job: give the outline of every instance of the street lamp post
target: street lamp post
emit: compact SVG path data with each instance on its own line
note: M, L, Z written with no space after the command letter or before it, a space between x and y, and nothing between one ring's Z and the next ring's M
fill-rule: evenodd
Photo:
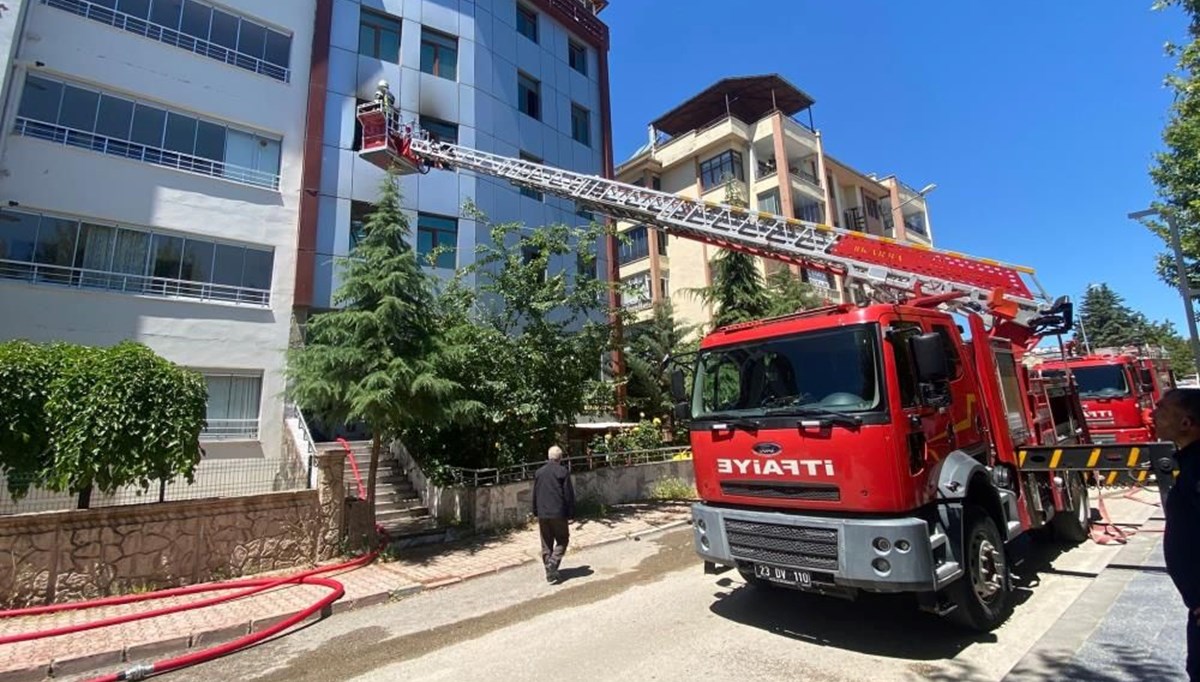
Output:
M1172 212L1161 212L1155 209L1149 209L1130 213L1128 217L1135 220L1157 215L1165 219L1167 223L1177 271L1177 283L1179 291L1184 303L1192 350L1197 369L1200 370L1200 337L1197 332L1197 326L1188 274L1185 266L1179 230Z

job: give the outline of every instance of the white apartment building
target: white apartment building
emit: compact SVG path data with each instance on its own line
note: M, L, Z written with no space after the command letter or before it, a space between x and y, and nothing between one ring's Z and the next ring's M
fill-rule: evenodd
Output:
M8 83L0 142L0 339L58 340L104 346L130 339L143 342L167 359L203 372L209 384L209 426L203 437L209 457L279 457L283 447L285 361L292 311L315 0L26 0L7 4L13 11L0 17L0 36L13 35L5 76Z
M346 256L379 187L382 171L359 157L355 105L373 98L378 81L387 81L405 120L415 120L441 138L492 153L538 160L562 168L598 174L612 171L607 74L608 29L596 15L607 3L601 0L333 0L328 25L318 16L315 43L328 42L327 72L314 71L313 92L324 92L324 101L310 101L310 109L325 125L310 129L309 144L319 153L320 169L315 212L301 214L297 311L329 309L338 284L338 262ZM453 249L442 255L435 269L440 276L473 262L475 246L488 240L487 229L461 214L464 201L471 199L492 222L520 221L531 228L549 224L586 222L572 202L466 172L438 171L401 178L403 202L421 258L438 245ZM550 264L551 269L577 269L575 257ZM604 248L599 249L598 272L607 273Z

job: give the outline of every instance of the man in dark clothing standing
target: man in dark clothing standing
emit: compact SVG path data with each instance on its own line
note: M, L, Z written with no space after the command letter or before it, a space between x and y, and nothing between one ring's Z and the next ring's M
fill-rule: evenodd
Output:
M1163 396L1156 407L1154 417L1158 437L1176 443L1179 474L1165 504L1166 526L1163 545L1168 572L1181 595L1188 610L1187 639L1188 654L1186 668L1191 682L1200 682L1200 389L1174 389Z
M538 519L541 541L541 549L547 582L554 583L558 580L558 569L569 541L569 520L575 517L575 497L569 470L562 462L562 449L553 445L548 452L548 462L538 469L535 475L532 496L532 513Z

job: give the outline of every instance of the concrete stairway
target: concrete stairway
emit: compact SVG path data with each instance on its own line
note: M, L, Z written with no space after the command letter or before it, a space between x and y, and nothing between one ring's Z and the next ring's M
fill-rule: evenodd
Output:
M443 542L448 539L449 529L443 527L422 503L417 492L390 451L386 449L381 452L375 491L376 507L376 521L387 533L393 547L402 547ZM364 488L367 484L370 461L371 441L354 441L349 443L353 459L357 465ZM345 472L345 482L348 493L357 495L357 484L348 455Z

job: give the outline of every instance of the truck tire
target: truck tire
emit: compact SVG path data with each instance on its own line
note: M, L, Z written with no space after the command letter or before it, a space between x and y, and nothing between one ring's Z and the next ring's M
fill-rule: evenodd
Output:
M1068 475L1068 493L1070 498L1076 500L1075 508L1055 514L1050 523L1055 537L1061 541L1072 544L1078 544L1088 539L1090 526L1090 509L1089 490L1085 480L1081 474L1072 473Z
M980 507L972 506L965 509L963 547L964 574L950 589L950 597L957 607L950 615L952 619L967 628L981 632L991 631L1005 621L1012 610L1010 575L1004 541L991 517Z

